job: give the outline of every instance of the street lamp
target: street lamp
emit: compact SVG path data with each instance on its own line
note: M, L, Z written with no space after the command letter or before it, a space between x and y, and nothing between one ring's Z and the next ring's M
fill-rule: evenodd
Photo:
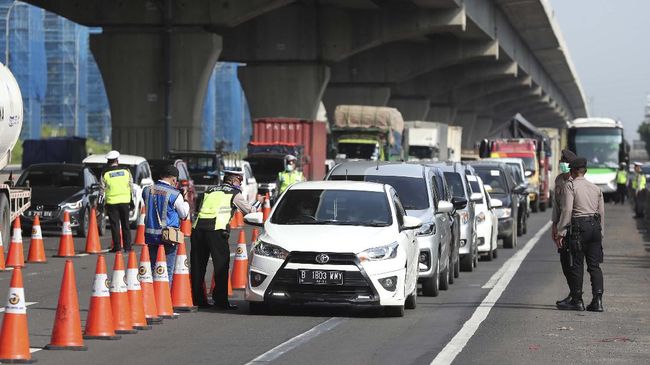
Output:
M14 0L12 4L8 7L7 13L5 17L5 66L8 67L9 65L9 26L10 16L13 9L16 5L27 5L27 4L20 1Z

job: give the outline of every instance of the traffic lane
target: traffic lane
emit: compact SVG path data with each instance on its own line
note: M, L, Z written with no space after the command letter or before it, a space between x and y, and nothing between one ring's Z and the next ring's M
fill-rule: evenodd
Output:
M407 310L404 318L387 318L376 312L374 318L372 312L359 316L350 315L343 323L278 358L274 363L291 364L304 364L307 358L311 364L394 364L398 363L413 364L428 364L459 330L481 302L490 289L481 288L503 264L525 243L549 221L550 213L538 213L530 216L528 234L519 238L519 245L517 249L503 249L500 241L498 253L499 257L492 261L481 261L474 272L462 272L448 291L441 291L439 297L425 297L419 294L417 309Z
M456 359L455 364L475 364L496 363L505 364L542 363L647 363L650 358L650 333L648 329L650 294L646 289L650 278L650 236L643 236L648 224L640 220L633 221L629 207L606 205L606 237L604 241L605 260L601 267L604 273L605 293L603 301L605 309L603 313L560 311L555 308L555 301L567 295L568 288L559 263L559 257L552 241L548 235L541 240L521 266L519 271L485 321L465 348ZM589 276L585 270L583 287L584 299L588 305L592 297Z

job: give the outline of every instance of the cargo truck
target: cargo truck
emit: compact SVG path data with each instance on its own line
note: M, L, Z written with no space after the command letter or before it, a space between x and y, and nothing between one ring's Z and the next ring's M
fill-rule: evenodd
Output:
M462 154L462 127L458 126L452 126L448 126L447 141L447 158L449 161L460 162Z
M550 150L550 156L556 157L556 160L549 160L549 175L548 179L550 196L553 197L555 189L554 183L556 178L560 172L559 169L559 156L561 156L561 137L560 130L556 128L539 128L548 138L548 147ZM552 206L553 199L550 199L548 203L549 207L553 207Z
M405 124L403 149L407 160L414 161L420 160L427 161L446 161L448 158L448 146L447 148L448 125L443 123L424 121L406 121Z
M402 160L401 142L404 129L404 121L400 112L396 108L385 107L350 105L340 105L335 108L334 120L331 125L330 150L332 157L338 160L358 159L363 160Z
M0 170L4 169L11 161L11 152L19 137L23 121L23 106L21 93L16 80L8 68L0 63ZM17 188L14 185L11 173L8 181L0 182L0 233L3 244L6 245L10 242L10 236L11 222L30 207L31 190L29 187L23 188Z

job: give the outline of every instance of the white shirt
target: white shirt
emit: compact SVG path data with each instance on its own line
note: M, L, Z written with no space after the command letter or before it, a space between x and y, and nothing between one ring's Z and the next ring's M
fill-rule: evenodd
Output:
M189 215L190 209L189 203L188 202L184 200L182 193L180 193L174 203L174 207L178 214L181 219L185 219ZM171 184L163 180L158 180L158 182L171 186L173 186Z

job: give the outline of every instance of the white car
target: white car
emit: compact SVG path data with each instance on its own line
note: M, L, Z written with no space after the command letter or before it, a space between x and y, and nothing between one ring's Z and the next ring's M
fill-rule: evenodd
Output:
M418 259L419 248L415 237L423 222L415 217L407 216L395 190L390 185L365 182L339 181L314 181L294 184L281 197L273 209L268 220L262 224L262 213L251 213L245 216L245 222L264 227L264 232L251 250L249 272L249 281L244 298L249 302L251 312L260 312L274 304L322 303L376 305L384 307L385 313L391 316L403 316L405 308L415 308L417 297Z
M141 209L145 205L142 196L142 190L146 187L154 184L150 167L147 161L144 157L138 156L121 154L118 159L119 165L129 169L134 181L134 187L132 193L132 197L135 207L129 214L129 221L132 228L136 228ZM85 158L82 163L91 170L98 180L101 180L101 174L107 167L107 161L104 154L94 154Z
M480 192L482 198L475 206L475 213L478 247L479 254L486 258L488 262L497 257L498 219L494 211L495 208L502 206L502 202L497 199L491 199L480 177L472 175L468 175L468 180L471 186L473 192Z
M244 179L242 182L242 195L246 198L248 202L255 202L257 198L258 190L258 185L256 180L253 174L252 169L249 162L244 160L224 159L225 170L244 171Z

